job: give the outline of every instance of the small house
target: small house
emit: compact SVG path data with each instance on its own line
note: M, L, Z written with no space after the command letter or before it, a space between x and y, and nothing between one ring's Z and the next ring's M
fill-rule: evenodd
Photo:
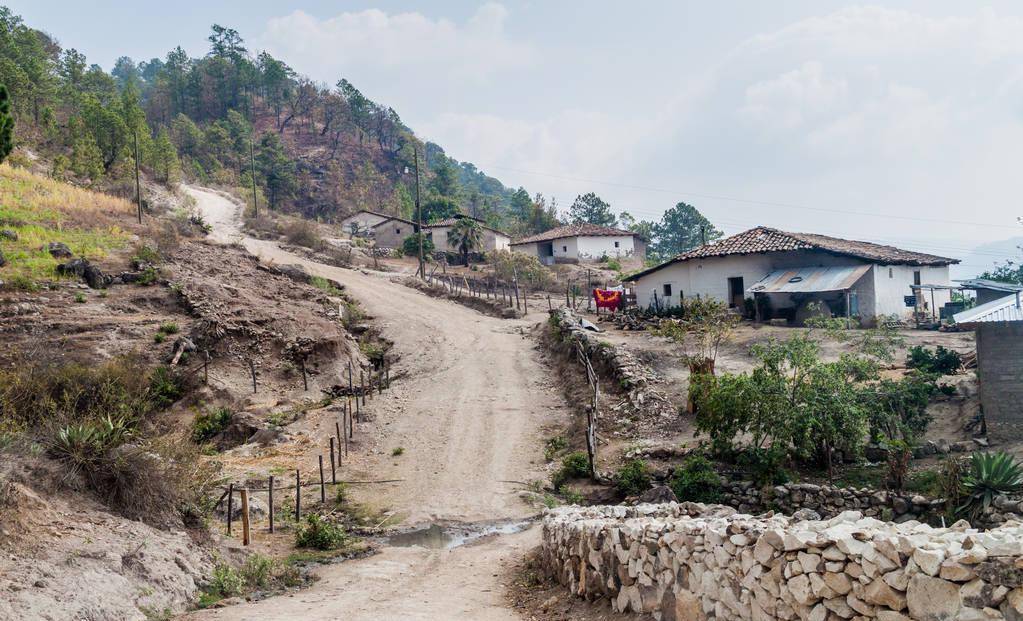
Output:
M824 305L835 316L861 317L868 325L877 317L888 315L910 320L915 314L934 313L932 306L947 303L951 297L949 266L958 260L866 242L847 240L818 234L792 233L766 227L757 227L728 238L687 251L663 263L632 275L627 281L633 283L638 305L647 306L678 306L686 296L712 297L763 319L784 318L799 322L818 305ZM926 288L931 295L920 295L921 287Z
M456 248L451 247L448 243L448 233L459 219L472 217L465 215L457 215L457 216L429 224L424 226L427 236L432 239L435 249L442 252L457 252ZM471 218L479 224L482 230L482 251L487 252L498 250L508 250L511 239L508 234L488 226L481 220L477 218Z
M342 232L346 234L352 234L356 232L366 233L373 227L394 217L389 215L367 210L361 210L343 219L340 223Z
M573 263L584 261L598 261L609 257L619 258L636 257L642 259L645 253L645 247L640 237L634 232L586 223L563 225L562 226L511 242L511 250L536 256L545 264L549 265L562 262Z
M956 314L953 318L958 326L975 329L977 360L977 372L982 413L990 436L1002 440L1017 440L1023 432L1023 308L1020 290L1009 295Z
M384 220L379 222L371 227L372 235L376 242L377 247L388 248L400 248L406 238L414 234L418 227L413 221L394 216L389 216Z

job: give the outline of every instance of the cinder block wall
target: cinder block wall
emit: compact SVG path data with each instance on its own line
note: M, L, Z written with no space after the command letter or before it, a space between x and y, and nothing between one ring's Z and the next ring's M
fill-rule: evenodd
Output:
M978 368L981 399L990 437L997 439L1018 439L1023 433L1023 322L981 323L977 329Z

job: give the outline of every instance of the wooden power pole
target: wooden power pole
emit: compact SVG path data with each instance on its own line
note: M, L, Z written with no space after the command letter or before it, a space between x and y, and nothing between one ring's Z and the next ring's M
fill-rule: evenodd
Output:
M420 278L426 280L425 271L423 241L424 234L420 196L420 177L418 163L418 149L414 147L414 157L416 180L416 205L418 229L418 249L419 271Z
M137 128L133 133L134 139L135 173L137 201L137 211L138 223L142 224L142 201L140 185L140 172L139 159L138 136Z

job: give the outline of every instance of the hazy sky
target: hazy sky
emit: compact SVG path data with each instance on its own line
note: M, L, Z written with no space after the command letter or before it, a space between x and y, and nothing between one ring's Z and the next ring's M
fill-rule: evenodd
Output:
M1017 216L1023 216L1023 5L1012 1L980 4L938 1L857 5L838 2L431 2L225 2L184 0L150 6L115 2L70 3L34 0L7 4L29 21L109 70L115 57L152 58L179 44L195 56L205 53L209 25L215 22L239 29L251 50L265 49L317 80L332 83L344 75L373 99L395 108L420 136L442 145L451 156L471 162L508 184L553 196L566 208L577 194L595 190L618 210L651 220L681 199L694 204L729 234L758 224L879 241L967 260L966 272L981 271L1001 255L990 248L968 257L974 246L1023 235Z

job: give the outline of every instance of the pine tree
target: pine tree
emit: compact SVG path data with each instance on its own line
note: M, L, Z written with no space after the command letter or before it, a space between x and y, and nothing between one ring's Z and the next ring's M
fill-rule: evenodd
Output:
M10 154L13 149L13 135L14 121L10 107L10 98L7 89L4 85L0 84L0 163Z
M569 214L573 223L588 223L608 227L616 226L617 218L611 210L611 206L594 193L590 192L584 195L578 196L570 207Z

